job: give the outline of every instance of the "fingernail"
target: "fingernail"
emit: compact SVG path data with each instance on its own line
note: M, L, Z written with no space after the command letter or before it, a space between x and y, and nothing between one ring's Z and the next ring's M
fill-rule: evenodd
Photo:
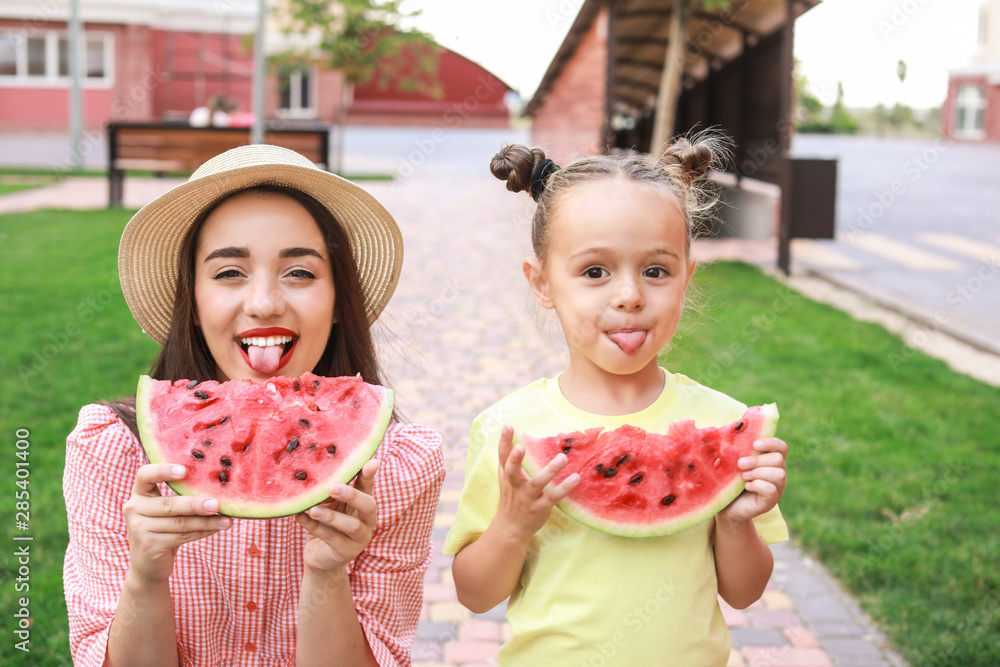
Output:
M314 507L309 510L309 514L312 518L317 519L321 519L325 516L325 512L322 508Z
M741 468L746 468L750 466L753 460L749 457L739 458L738 465Z
M180 465L176 465L171 468L171 474L173 478L179 478L183 477L186 471L185 467Z
M331 495L336 496L342 495L345 491L345 485L338 483L334 483L331 487Z
M206 511L210 512L214 512L218 511L219 507L219 502L214 499L209 499L204 502L204 507Z
M221 528L225 528L229 527L230 519L227 517L218 517L215 524Z

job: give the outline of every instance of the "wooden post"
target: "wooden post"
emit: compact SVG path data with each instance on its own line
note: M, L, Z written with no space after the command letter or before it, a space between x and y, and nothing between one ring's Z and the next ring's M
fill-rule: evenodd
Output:
M779 109L783 112L778 121L780 149L780 181L781 195L778 249L778 267L786 275L790 275L790 243L792 236L792 209L793 165L790 157L793 120L793 76L794 58L793 53L796 0L786 0L787 8L781 48L781 79Z
M675 129L677 107L686 59L686 26L690 8L690 0L674 0L671 14L669 43L666 51L664 68L662 74L659 88L650 150L650 154L658 157L662 156L667 141L673 136Z
M615 93L614 89L617 52L617 0L607 0L608 21L607 26L607 50L605 100L605 107L602 143L602 153L610 154L615 138L615 131L611 124L614 112Z

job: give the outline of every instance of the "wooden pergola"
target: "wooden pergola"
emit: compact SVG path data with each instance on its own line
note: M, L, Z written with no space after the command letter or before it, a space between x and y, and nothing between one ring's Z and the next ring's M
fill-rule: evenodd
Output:
M713 128L731 137L734 145L733 175L739 180L748 177L778 185L782 191L782 219L779 228L779 265L787 272L789 263L788 251L790 237L824 237L832 235L834 180L830 184L829 165L789 159L793 121L793 49L795 20L821 0L731 0L727 9L705 10L698 0L586 0L524 113L530 116L538 109L598 14L606 9L608 17L603 134L601 144L608 153L619 148L650 152L656 108L670 47L671 17L679 1L690 3L683 29L685 40L675 127L676 132ZM827 214L817 215L817 200L829 202Z

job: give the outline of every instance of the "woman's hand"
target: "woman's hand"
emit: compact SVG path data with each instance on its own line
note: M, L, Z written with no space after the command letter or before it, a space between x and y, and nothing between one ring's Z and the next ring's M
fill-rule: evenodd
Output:
M130 499L122 506L127 528L130 557L129 571L146 585L166 582L172 571L176 551L180 545L212 535L231 526L232 519L217 514L220 502L212 498L174 495L161 496L157 483L180 480L186 475L185 466L173 464L149 464L139 468Z
M500 494L498 512L496 517L511 535L526 541L542 527L548 518L552 508L575 488L581 478L574 472L557 485L547 490L547 486L567 463L565 454L560 453L532 478L521 467L526 451L521 443L513 447L513 429L508 425L503 428L498 445L499 457L499 480Z
M373 497L374 479L379 463L375 458L365 464L355 481L354 486L334 484L330 492L330 499L298 515L297 520L308 532L304 551L305 568L318 573L335 573L356 557L368 546L377 522L377 504Z
M719 518L735 523L745 522L770 510L777 504L782 495L786 485L786 463L787 445L783 440L776 438L767 438L755 441L753 445L754 451L753 455L741 458L738 463L746 483L745 489L733 502L720 512Z

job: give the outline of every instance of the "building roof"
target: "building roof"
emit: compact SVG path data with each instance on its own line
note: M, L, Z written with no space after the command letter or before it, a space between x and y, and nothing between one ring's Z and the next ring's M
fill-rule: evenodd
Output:
M677 0L586 0L525 110L527 116L535 113L603 7L610 6L609 31L609 48L614 56L609 65L615 109L632 113L655 103L669 42L670 17ZM693 12L687 26L688 47L684 75L689 84L706 79L711 72L739 58L744 50L744 36L750 46L785 26L788 1L796 2L796 17L818 4L821 0L732 0L729 9L708 11L700 8Z

